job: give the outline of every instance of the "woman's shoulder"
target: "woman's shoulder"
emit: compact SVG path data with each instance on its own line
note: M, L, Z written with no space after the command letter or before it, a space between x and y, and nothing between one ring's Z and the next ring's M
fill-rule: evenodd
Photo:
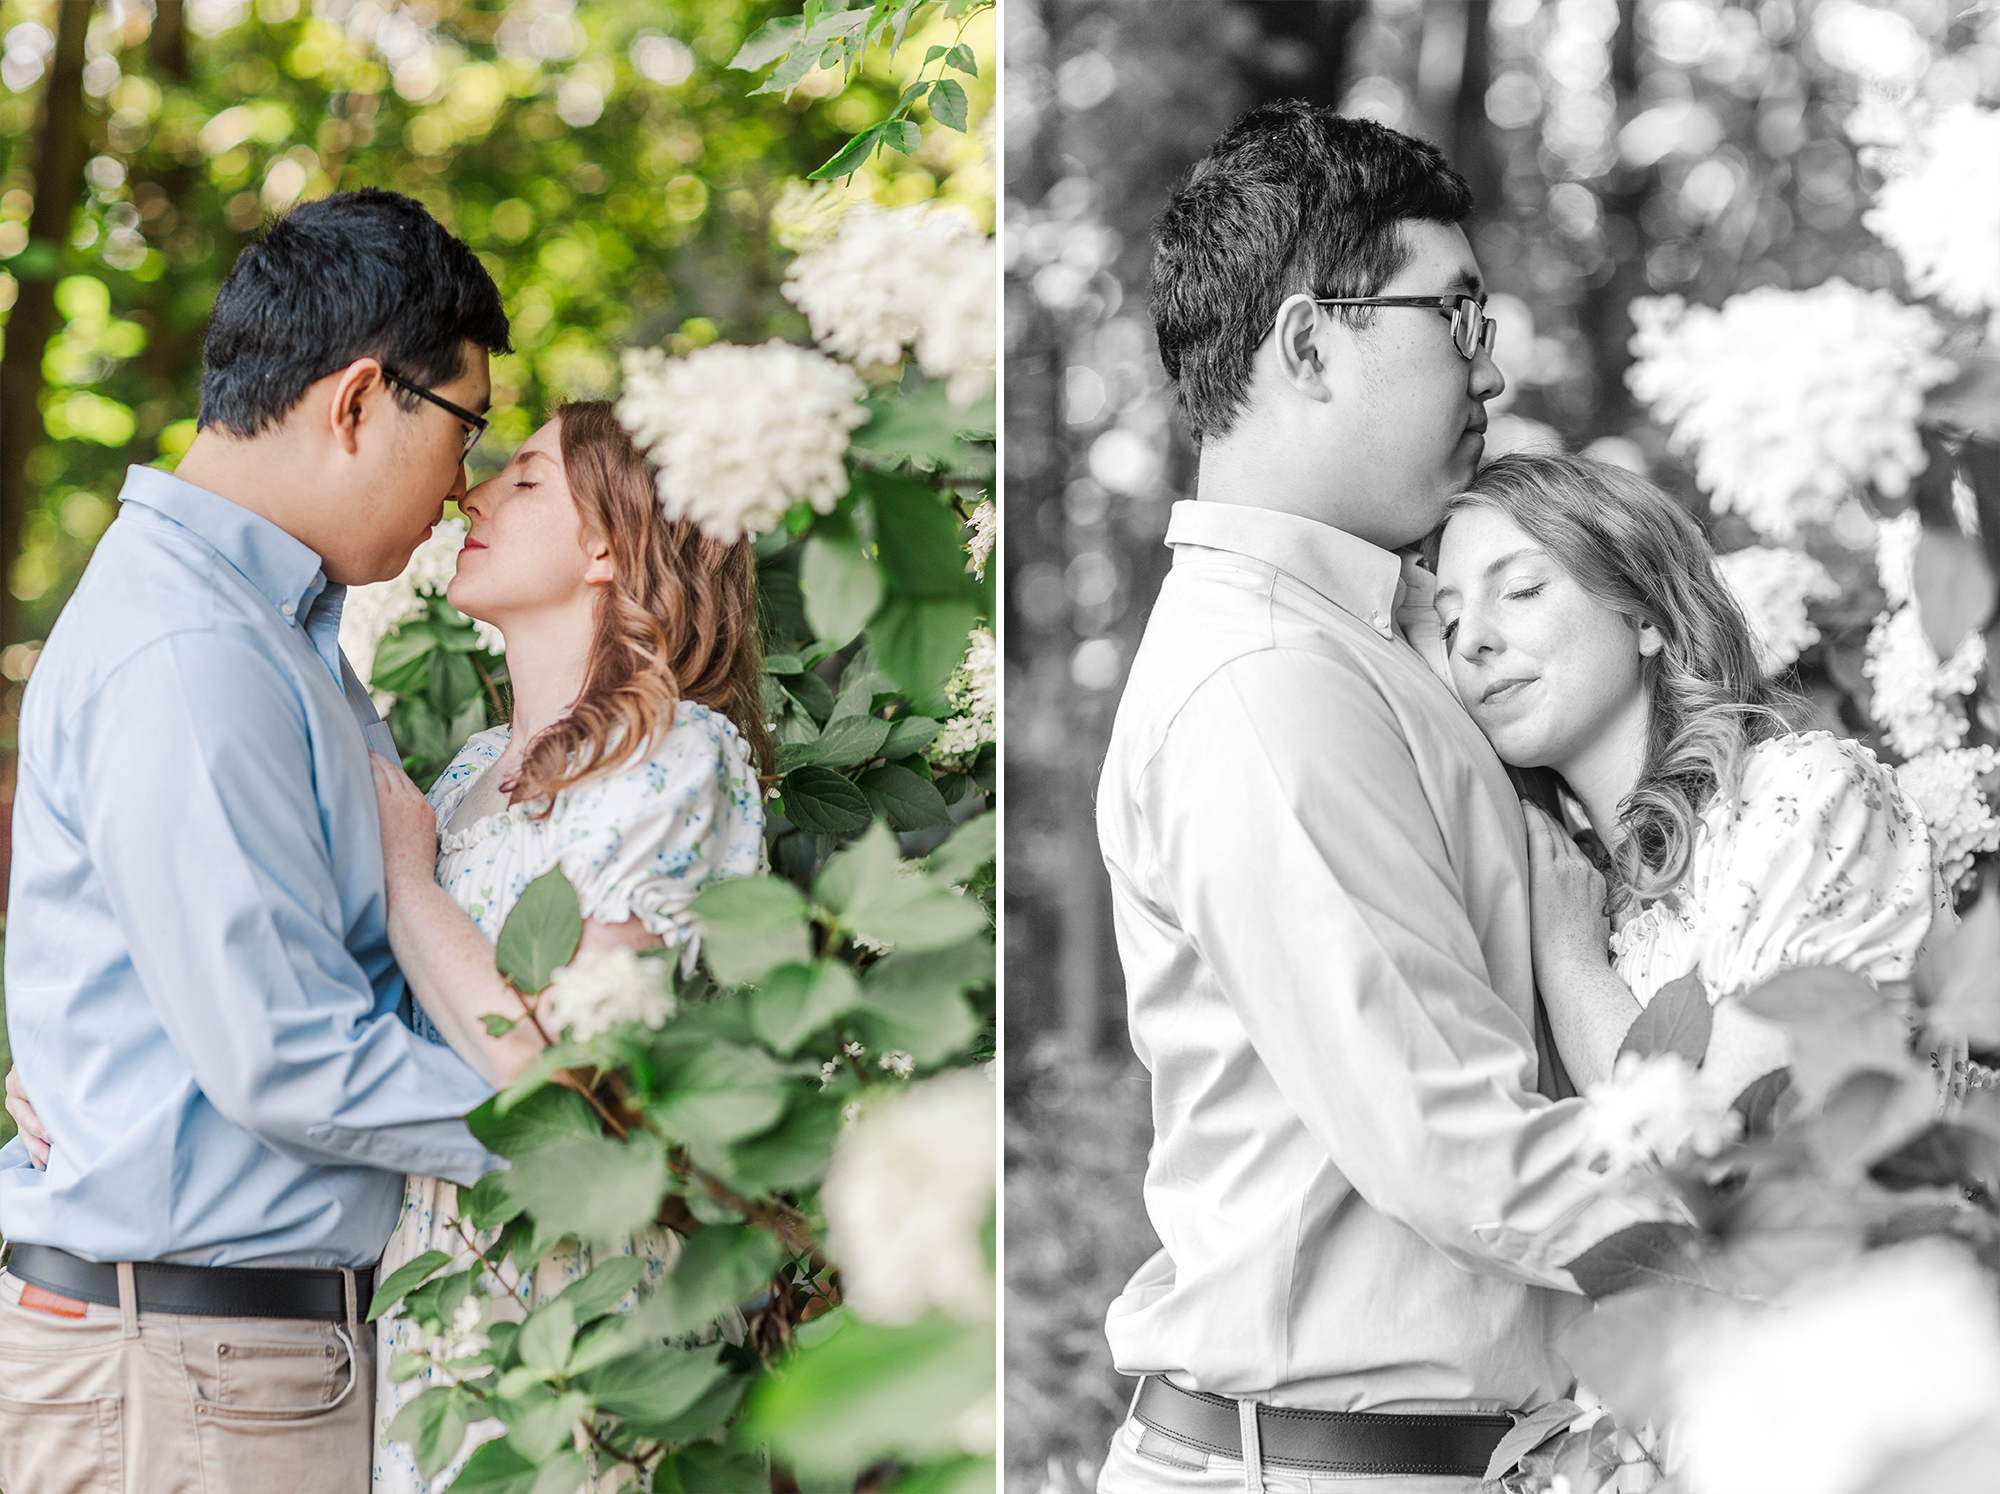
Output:
M710 783L738 787L747 782L754 789L756 776L745 739L726 715L693 701L680 701L670 726L621 759L617 768L579 783L561 796L555 810L559 818L641 806L651 800L677 796L674 791Z
M1745 752L1735 799L1740 810L1752 810L1782 799L1826 803L1857 798L1870 808L1881 809L1884 795L1894 787L1893 774L1865 743L1824 730L1784 733L1755 743Z

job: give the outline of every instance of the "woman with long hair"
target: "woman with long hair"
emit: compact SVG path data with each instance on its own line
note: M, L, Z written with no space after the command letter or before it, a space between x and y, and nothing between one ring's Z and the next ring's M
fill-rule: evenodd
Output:
M376 759L391 945L420 1008L418 1030L454 1049L496 1086L507 1084L539 1056L546 1038L496 968L493 942L528 883L558 867L576 888L585 922L578 963L612 951L668 946L691 958L696 934L686 906L706 884L759 869L762 824L759 770L772 750L757 692L760 661L754 559L748 542L723 543L661 513L651 472L605 402L566 405L514 453L506 468L461 502L470 527L446 596L456 608L505 635L513 719L471 737L425 797L395 766ZM467 1246L455 1185L413 1175L379 1273L386 1275L431 1247L457 1255ZM573 1246L547 1256L531 1274L485 1284L517 1316L591 1270L591 1251ZM398 1353L420 1349L422 1331L402 1318L383 1322L377 1384L378 1432L436 1376L430 1371L396 1383L388 1375ZM409 1494L448 1486L460 1462L424 1481L409 1447L378 1437L374 1489ZM657 1280L679 1254L675 1235L649 1227L624 1244ZM486 1030L485 1015L515 1022L498 1036Z
M1518 454L1497 458L1450 505L1438 539L1434 600L1417 595L1402 616L1523 789L1528 820L1535 971L1563 1058L1575 1074L1603 1074L1630 1019L1667 984L1692 973L1718 1007L1706 1071L1729 1092L1786 1062L1782 1035L1729 1001L1790 966L1835 965L1886 985L1908 979L1943 897L1922 815L1865 745L1822 731L1792 732L1785 718L1794 699L1760 670L1749 624L1717 570L1709 542L1681 505L1646 480L1615 466L1569 455ZM1598 844L1594 861L1576 845L1560 816L1573 804Z

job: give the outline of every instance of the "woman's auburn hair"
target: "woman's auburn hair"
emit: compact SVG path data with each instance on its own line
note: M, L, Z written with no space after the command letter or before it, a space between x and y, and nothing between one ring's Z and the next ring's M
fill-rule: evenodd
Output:
M660 507L652 469L617 419L610 401L568 402L556 410L565 477L585 532L608 541L615 575L596 597L595 629L580 691L567 716L538 735L509 786L510 803L532 805L545 817L557 793L615 769L671 729L679 702L690 700L726 716L745 740L761 770L769 772L775 754L759 697L761 654L756 565L750 541L726 542L709 537L691 522L666 518Z
M1589 594L1635 628L1650 623L1664 640L1661 650L1640 662L1651 700L1647 753L1637 784L1617 810L1623 837L1607 854L1612 910L1670 893L1687 875L1705 809L1718 792L1734 794L1750 746L1787 732L1799 697L1763 674L1749 621L1716 566L1714 548L1683 506L1648 480L1613 464L1567 454L1535 452L1504 455L1479 471L1470 489L1451 500L1446 513L1487 505L1507 515Z

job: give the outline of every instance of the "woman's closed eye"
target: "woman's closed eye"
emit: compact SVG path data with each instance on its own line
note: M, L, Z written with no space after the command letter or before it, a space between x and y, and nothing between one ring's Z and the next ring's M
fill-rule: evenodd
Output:
M1537 582L1503 594L1505 600L1524 600L1531 599L1539 595L1545 588L1547 582Z
M1449 647L1454 639L1458 624L1456 617L1442 620L1441 635L1442 641Z

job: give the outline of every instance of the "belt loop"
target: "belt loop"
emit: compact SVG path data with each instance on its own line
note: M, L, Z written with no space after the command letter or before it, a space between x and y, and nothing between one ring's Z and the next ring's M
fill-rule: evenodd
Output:
M1244 1467L1244 1494L1265 1494L1262 1473L1261 1443L1257 1415L1258 1403L1251 1399L1238 1400L1240 1435Z
M116 1266L119 1305L123 1335L127 1340L139 1337L138 1306L134 1266L130 1261L119 1261Z
M1141 1375L1138 1379L1132 1398L1128 1405L1127 1420L1132 1419L1136 1414L1138 1404L1147 1382L1147 1376Z
M342 1266L338 1268L344 1285L347 1327L358 1344L359 1335L356 1275L354 1269Z

